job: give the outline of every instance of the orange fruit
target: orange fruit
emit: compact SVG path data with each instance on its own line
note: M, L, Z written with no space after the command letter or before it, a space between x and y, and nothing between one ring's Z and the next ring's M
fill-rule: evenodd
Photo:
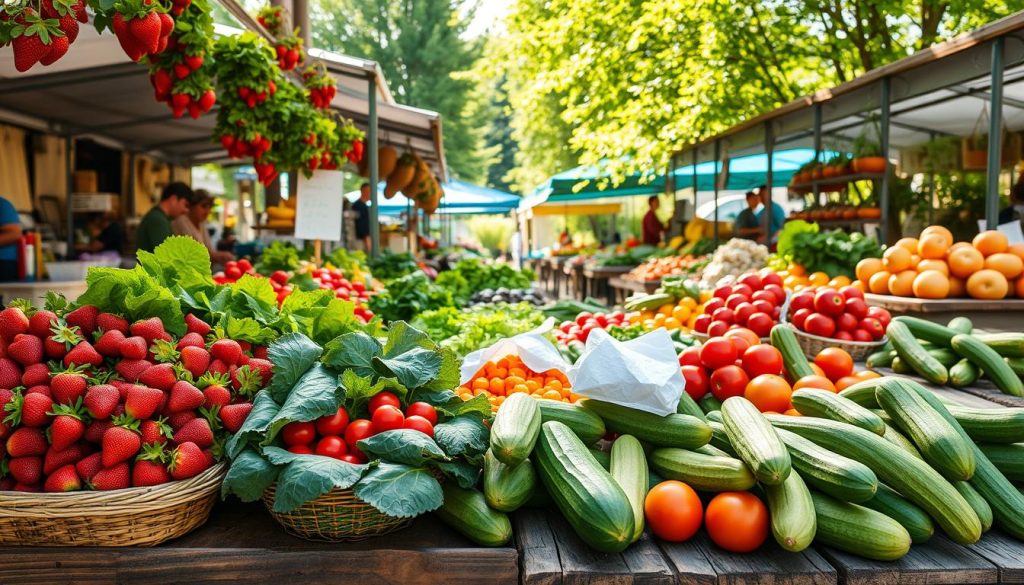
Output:
M802 416L800 412L795 409L787 409L783 414L787 416Z
M1024 260L1024 244L1013 244L1008 247L1007 252L1016 255Z
M795 276L806 276L806 271L802 265L797 264L793 264L788 267L788 271L790 275Z
M745 389L744 397L751 402L762 412L772 411L777 412L783 412L791 408L790 399L792 389L787 381L780 376L769 374L762 374L749 381Z
M965 246L969 246L974 247L968 242L957 242L952 245L949 248L947 255L953 251L954 250Z
M794 391L803 388L813 388L836 392L835 386L828 378L823 375L809 375L799 379L792 387Z
M914 279L912 285L913 294L918 298L927 299L941 299L946 298L949 292L949 280L947 276L936 270L927 270L918 274Z
M914 295L913 287L914 281L918 273L913 270L904 270L890 276L888 286L890 294L898 296L910 297Z
M920 238L921 239L931 235L940 235L944 239L946 248L950 247L954 242L953 234L944 226L934 225L926 227L921 233Z
M811 274L808 278L810 284L817 286L825 286L829 282L830 278L827 273L818 271Z
M984 255L972 246L966 245L951 250L947 258L947 262L952 275L960 278L967 278L984 267Z
M939 234L929 234L922 237L919 241L916 253L923 259L940 259L945 258L949 245L943 235Z
M985 260L984 265L986 269L992 269L1001 273L1008 279L1013 279L1019 276L1024 270L1024 260L1014 254L1005 252L991 254Z
M1024 276L1015 280L1013 284L1013 290L1016 297L1020 298L1024 298Z
M866 284L874 274L884 269L882 259L876 258L865 258L858 262L855 272L858 279Z
M990 300L996 300L1004 298L1007 294L1009 288L1009 284L1005 276L1001 273L995 270L987 269L982 269L971 275L967 282L967 289L968 293L972 298Z
M889 294L889 287L888 283L891 275L887 270L881 270L872 275L869 281L869 289L871 293L878 294Z
M988 230L980 233L973 239L972 245L986 257L993 254L1004 252L1008 249L1009 245L1007 236L1001 232L994 230Z
M865 282L860 280L854 280L851 285L862 292L868 292L867 287Z
M879 378L882 376L876 372L869 370L863 370L854 374L854 377L861 381L864 380Z
M949 276L949 291L947 297L950 298L955 298L964 297L966 294L966 284L965 280L954 276Z
M861 379L854 375L850 375L838 379L835 383L836 390L840 392L849 386L862 381Z
M844 275L839 275L827 282L827 286L833 287L838 289L851 284L851 279Z
M913 254L917 252L919 242L917 238L909 237L904 237L896 242L895 246L905 248Z
M883 253L883 265L886 271L891 273L895 273L913 268L912 257L913 254L905 247L897 245L889 248Z
M916 269L919 273L930 270L938 271L947 276L949 275L949 268L945 261L940 259L925 259L918 262Z
M815 375L827 378L823 369L812 361L808 364L815 373Z

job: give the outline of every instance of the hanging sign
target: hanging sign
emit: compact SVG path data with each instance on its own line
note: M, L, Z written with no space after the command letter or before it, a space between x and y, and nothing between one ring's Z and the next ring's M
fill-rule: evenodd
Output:
M300 173L298 177L298 198L296 214L295 237L299 239L337 241L341 240L342 221L343 171L318 170L308 179Z

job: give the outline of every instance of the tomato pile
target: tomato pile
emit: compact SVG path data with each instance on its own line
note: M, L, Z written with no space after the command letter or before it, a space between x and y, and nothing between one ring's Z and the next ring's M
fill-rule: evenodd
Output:
M794 294L790 302L788 320L798 329L812 335L846 341L868 342L877 341L883 338L891 317L887 310L877 307L869 307L865 301L863 291L853 286L845 286L837 289L830 287L820 287L816 289L807 289Z
M488 362L474 375L471 382L458 388L455 392L464 400L469 400L478 395L482 394L487 396L493 412L505 401L506 397L518 392L525 392L538 399L547 399L565 402L575 402L580 398L571 392L571 385L563 372L553 369L540 373L533 372L516 355L509 355L499 360Z
M356 447L359 441L383 432L398 429L412 429L433 437L433 428L437 421L437 412L433 406L424 402L415 402L407 406L403 414L400 400L394 393L385 391L372 396L368 405L371 418L351 420L344 406L340 406L335 414L321 417L315 421L291 422L282 428L282 439L290 452L297 454L318 455L358 464L367 462L367 457Z
M697 493L688 484L675 480L668 480L660 483L649 490L644 502L644 514L647 525L656 536L670 542L682 542L690 539L699 529L703 523L712 541L725 550L741 553L750 552L760 547L769 535L769 514L766 506L758 497L748 492L722 492L714 496L708 503L706 513Z
M626 326L630 324L627 320L625 314L619 310L609 313L599 313L581 312L574 321L563 321L553 332L555 339L560 343L566 345L573 341L585 343L592 329L606 329L613 326Z
M336 297L343 300L349 300L355 303L354 313L365 322L370 321L375 315L367 306L370 294L364 283L357 281L350 281L344 271L338 268L330 268L322 267L307 272L314 283L322 290L330 290L334 292ZM289 283L291 278L287 272L278 270L271 274L270 278L271 284L277 296L277 301L280 306L294 289L294 285Z
M713 337L722 335L731 328L744 327L751 330L759 337L767 337L770 333L771 329L779 320L781 305L785 302L786 293L782 285L783 281L779 275L769 270L764 270L759 273L749 273L742 276L733 284L721 286L714 290L712 298L704 303L703 314L697 317L694 323L694 330L700 333L705 333Z
M233 283L240 279L243 275L247 274L255 276L262 276L257 273L249 260L243 258L237 261L232 260L225 263L224 271L213 276L213 280L218 284L228 284Z

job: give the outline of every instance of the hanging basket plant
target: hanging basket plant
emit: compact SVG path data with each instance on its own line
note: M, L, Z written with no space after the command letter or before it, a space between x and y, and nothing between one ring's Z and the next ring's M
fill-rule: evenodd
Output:
M174 27L167 44L167 50L157 55L149 57L150 69L150 78L154 88L157 101L166 102L177 119L187 111L194 119L209 111L217 101L211 74L212 67L209 61L213 44L213 21L207 0L177 0L170 10L177 13Z

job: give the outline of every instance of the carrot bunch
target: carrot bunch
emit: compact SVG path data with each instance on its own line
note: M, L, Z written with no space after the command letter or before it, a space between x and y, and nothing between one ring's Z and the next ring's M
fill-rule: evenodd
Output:
M496 361L487 362L473 377L472 381L460 387L456 392L465 401L481 394L486 395L493 411L497 410L507 397L518 392L528 393L535 398L555 400L565 402L575 402L580 398L571 392L571 386L564 373L556 369L550 369L541 373L534 372L525 365L518 356L510 355Z

